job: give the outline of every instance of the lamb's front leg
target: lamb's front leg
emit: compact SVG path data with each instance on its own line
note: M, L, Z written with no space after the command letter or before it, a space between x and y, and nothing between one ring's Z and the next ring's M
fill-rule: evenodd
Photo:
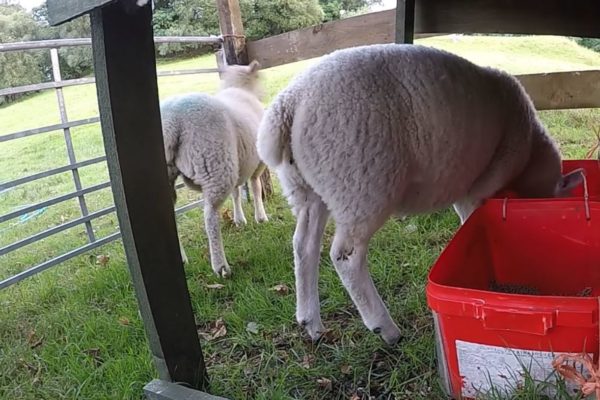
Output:
M251 178L251 186L253 194L255 215L255 220L259 223L269 221L265 211L263 202L262 197L262 185L260 180L260 176Z
M385 342L390 345L396 344L402 334L392 319L375 286L368 271L367 258L368 243L370 238L355 238L342 226L338 224L331 249L330 256L343 284L349 293L361 316L367 328L380 335Z
M241 186L236 186L232 192L233 204L233 219L236 226L246 225L247 221L244 214L241 202Z
M293 240L296 293L296 318L299 324L305 328L312 340L318 340L325 330L321 320L318 287L320 253L323 234L328 216L327 206L315 195L306 196L302 195L297 196L308 200L296 208L296 213L297 222Z
M209 242L211 266L214 272L221 277L226 277L231 274L231 270L225 256L222 240L219 219L218 206L212 204L205 198L204 215L206 232Z

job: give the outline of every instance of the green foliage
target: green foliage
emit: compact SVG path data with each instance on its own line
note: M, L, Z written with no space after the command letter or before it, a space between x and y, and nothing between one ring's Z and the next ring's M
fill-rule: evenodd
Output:
M575 38L575 41L580 45L584 47L589 48L597 52L600 52L600 39L594 38Z
M56 27L49 26L47 16L47 7L45 2L42 5L33 9L32 12L33 17L38 24L38 28L40 32L39 39L79 38L91 36L91 28L88 14L74 20ZM61 74L63 79L75 79L93 72L91 48L87 46L60 48L60 60ZM50 72L50 57L48 52L44 52L44 65L47 69L48 76Z
M344 17L366 9L368 6L376 4L381 4L382 0L318 0L323 10L325 22L340 19Z
M38 83L43 77L42 69L40 67L41 59L40 54L32 52L4 52L0 54L0 87L7 87ZM21 6L15 5L0 5L0 43L19 41L34 40L38 37L39 30L37 25L33 19ZM0 97L0 104L10 101L19 97L18 95Z
M323 21L324 14L317 0L240 0L240 7L246 36L250 39L257 39L320 23ZM155 2L154 23L155 35L218 35L220 31L216 4L215 0L164 0ZM205 52L208 48L195 45L168 44L159 46L159 55L163 56L188 51L192 49L200 49L199 52Z

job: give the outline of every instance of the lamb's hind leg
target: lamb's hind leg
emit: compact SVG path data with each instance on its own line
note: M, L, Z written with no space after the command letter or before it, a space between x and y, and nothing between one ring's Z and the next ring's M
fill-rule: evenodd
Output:
M321 321L318 284L320 253L324 229L328 218L328 210L319 196L312 191L296 190L293 195L294 209L297 221L293 239L296 293L296 318L299 324L305 328L312 340L318 340L325 330Z
M343 284L349 293L361 316L367 328L380 335L387 344L392 345L400 339L400 331L392 319L375 286L368 271L367 258L368 245L371 235L356 234L351 227L338 224L331 249L330 256Z
M219 220L219 215L218 211L221 204L212 202L208 199L205 199L204 212L205 227L209 243L211 264L213 271L218 275L225 278L231 274L231 269L226 259L224 251Z
M233 212L233 219L236 226L246 225L247 221L244 214L241 202L241 186L236 186L232 192L233 204L234 207Z
M269 221L265 211L263 202L262 197L262 185L260 179L260 175L257 177L251 177L251 188L252 188L254 204L255 220L259 223Z

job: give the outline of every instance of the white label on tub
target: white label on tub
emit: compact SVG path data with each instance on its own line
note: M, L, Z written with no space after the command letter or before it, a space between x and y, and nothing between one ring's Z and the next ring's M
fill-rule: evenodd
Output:
M506 348L467 342L457 340L456 345L459 368L459 373L463 378L462 396L474 398L478 395L487 393L493 388L503 393L511 393L524 383L524 368L536 382L555 382L557 377L551 364L557 354L549 352ZM549 391L546 395L552 395L552 384ZM576 388L571 384L566 385L570 388Z

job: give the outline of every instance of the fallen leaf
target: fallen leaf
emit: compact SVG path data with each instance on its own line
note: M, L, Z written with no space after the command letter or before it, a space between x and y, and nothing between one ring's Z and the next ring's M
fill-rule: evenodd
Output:
M279 284L275 286L269 289L269 290L274 291L278 294L281 295L287 295L289 292L289 288L287 285L283 284Z
M405 227L405 232L410 234L416 232L418 230L417 226L413 224L410 224Z
M313 355L304 355L303 358L303 360L301 364L305 369L310 369L312 366L314 362L315 358Z
M327 391L331 391L332 389L332 382L330 379L326 378L320 378L316 380L320 388Z
M91 357L96 367L100 366L103 362L103 361L100 355L100 349L98 348L92 348L84 351L84 353L85 353Z
M118 319L119 324L126 326L130 324L130 320L126 317L123 316Z
M259 332L259 327L257 323L255 322L249 322L246 327L246 331L252 334L258 334Z
M340 369L342 373L343 374L347 375L351 373L352 369L353 368L349 365L345 365L347 364L343 365L342 365Z
M106 266L108 263L110 259L111 258L107 255L98 255L96 258L96 264L102 266Z
M228 225L232 225L233 223L233 219L231 210L227 209L229 208L224 208L222 212L222 216L224 223Z
M214 322L209 325L209 332L199 332L199 335L206 340L209 341L225 336L227 333L226 327L222 318L219 318Z
M210 289L214 289L218 290L224 288L225 286L225 285L217 283L213 284L207 284L206 287Z
M43 337L37 338L35 330L31 330L28 335L27 341L30 346L31 349L34 349L40 346L43 342Z

